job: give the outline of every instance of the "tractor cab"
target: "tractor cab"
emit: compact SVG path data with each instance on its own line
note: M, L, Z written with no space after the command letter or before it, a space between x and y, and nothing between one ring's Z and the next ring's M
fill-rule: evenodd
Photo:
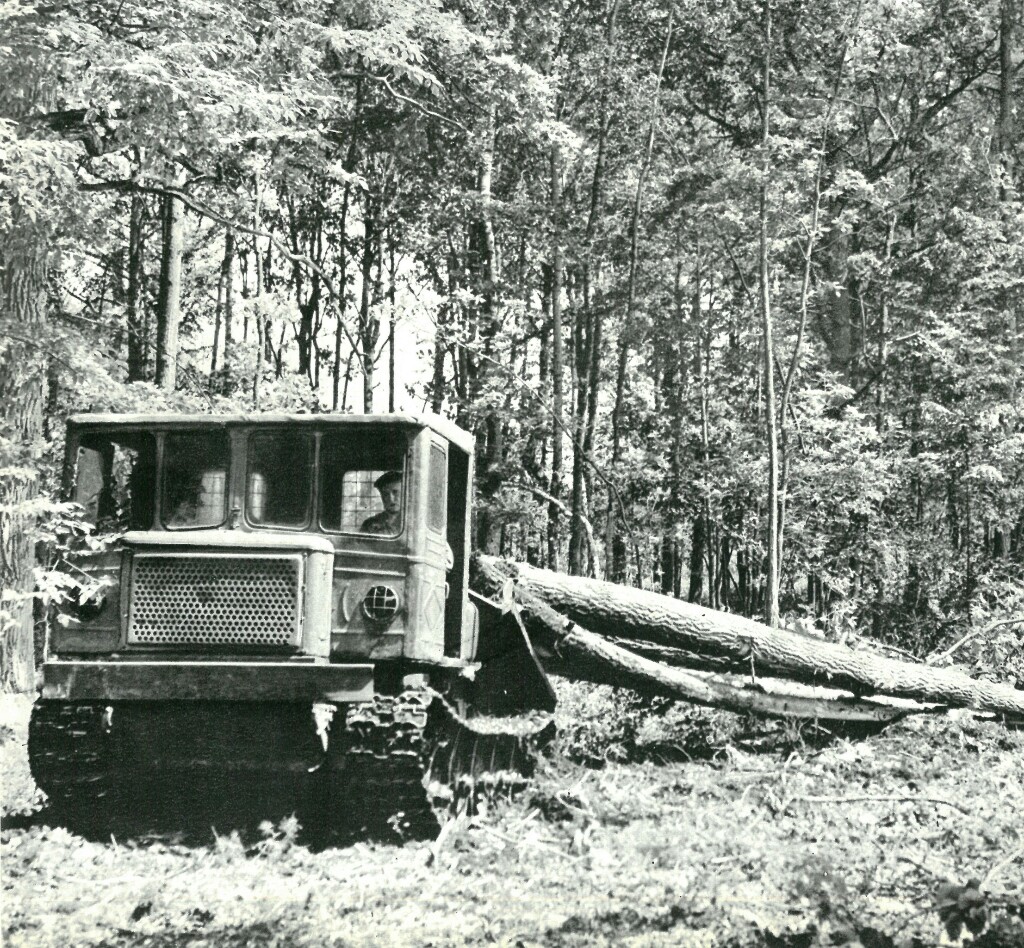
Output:
M58 660L43 667L48 691L67 692L66 662L86 658L193 660L229 656L324 664L395 663L451 666L472 662L476 651L477 611L467 595L469 525L473 438L440 417L383 416L90 416L69 419L65 486L108 549L75 557L72 568L85 582L52 631L48 651Z

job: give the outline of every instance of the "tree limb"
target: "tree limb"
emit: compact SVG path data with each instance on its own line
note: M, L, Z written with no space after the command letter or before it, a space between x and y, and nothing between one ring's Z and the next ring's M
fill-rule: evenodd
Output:
M925 660L927 664L934 664L950 657L961 647L969 641L980 635L984 635L997 628L1008 625L1024 624L1024 616L1004 620L996 621L975 629L969 632L947 649L941 652L928 656Z

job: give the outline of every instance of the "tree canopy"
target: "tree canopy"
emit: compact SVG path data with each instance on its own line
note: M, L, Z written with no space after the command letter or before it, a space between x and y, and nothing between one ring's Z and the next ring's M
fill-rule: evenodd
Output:
M1019 179L1017 3L997 2L609 0L332 2L306 0L40 3L0 2L0 262L4 303L0 336L0 530L6 667L31 624L31 532L55 510L63 418L72 411L145 409L341 411L436 410L477 434L476 546L536 565L635 584L737 613L817 623L836 636L859 630L925 655L989 621L1024 611L1024 428L1021 421L1023 240ZM987 636L988 661L999 663L1000 637Z

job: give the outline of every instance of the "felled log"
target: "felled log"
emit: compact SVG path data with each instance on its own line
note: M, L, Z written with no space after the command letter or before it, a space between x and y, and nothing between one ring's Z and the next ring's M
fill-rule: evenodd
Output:
M768 693L756 688L739 688L724 682L704 678L641 656L611 642L561 615L537 597L520 587L514 591L516 609L547 668L570 678L631 688L645 694L675 698L696 704L767 717L877 725L885 725L919 709L899 708L856 699L824 699ZM471 583L478 592L492 599L501 599L505 591L506 575L494 567L494 559L481 557L474 564Z
M636 639L608 635L607 639L610 643L629 650L647 659L676 667L699 671L707 671L731 674L749 673L750 666L749 661L737 660L723 655L710 655Z
M961 672L891 659L790 631L772 629L757 622L651 592L601 581L568 576L483 555L477 557L477 573L513 580L521 593L541 600L559 613L602 637L635 640L714 658L746 663L762 674L852 691L859 697L874 694L902 697L1024 718L1024 692L1006 685L973 679Z

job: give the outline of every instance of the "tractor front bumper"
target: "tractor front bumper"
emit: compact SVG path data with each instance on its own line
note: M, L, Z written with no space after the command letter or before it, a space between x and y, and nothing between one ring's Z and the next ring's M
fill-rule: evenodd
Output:
M80 701L259 701L348 703L370 701L374 695L373 664L324 664L277 662L197 661L137 661L51 660L43 665L43 683L40 696L43 700Z

